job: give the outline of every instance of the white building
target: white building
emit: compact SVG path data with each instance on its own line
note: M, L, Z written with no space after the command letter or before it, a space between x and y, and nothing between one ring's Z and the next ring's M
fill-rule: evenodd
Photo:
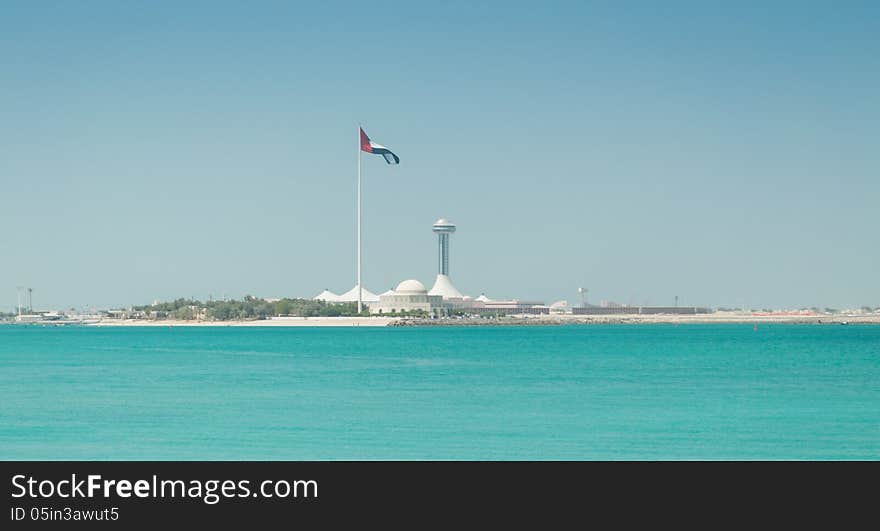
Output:
M438 295L430 295L424 285L417 280L410 279L402 282L390 293L384 293L378 298L378 302L370 305L370 312L374 314L390 314L420 310L431 314L438 315L446 311L442 297Z
M572 314L572 309L568 301L564 300L560 300L553 303L549 306L549 310L551 314Z

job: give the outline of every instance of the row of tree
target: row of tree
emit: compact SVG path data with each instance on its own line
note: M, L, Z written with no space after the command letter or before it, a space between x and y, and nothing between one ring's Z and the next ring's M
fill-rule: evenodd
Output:
M148 318L189 320L202 319L219 321L264 319L275 316L322 317L369 315L367 310L358 315L356 303L330 303L308 299L286 298L272 302L246 295L242 300L203 301L179 298L173 301L134 307L134 311L144 313Z

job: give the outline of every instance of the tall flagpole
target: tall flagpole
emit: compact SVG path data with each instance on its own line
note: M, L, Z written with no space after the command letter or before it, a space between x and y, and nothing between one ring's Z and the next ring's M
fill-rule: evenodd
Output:
M362 310L362 292L361 269L361 140L360 135L361 127L359 123L358 128L358 166L357 189L357 273L358 303L357 307L359 315Z

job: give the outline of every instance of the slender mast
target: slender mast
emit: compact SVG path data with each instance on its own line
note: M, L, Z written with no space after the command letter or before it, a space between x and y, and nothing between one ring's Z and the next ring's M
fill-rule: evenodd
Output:
M357 277L358 299L357 309L359 314L362 312L362 293L361 270L361 140L360 135L361 127L359 123L358 128L358 148L357 146L358 162L357 191Z

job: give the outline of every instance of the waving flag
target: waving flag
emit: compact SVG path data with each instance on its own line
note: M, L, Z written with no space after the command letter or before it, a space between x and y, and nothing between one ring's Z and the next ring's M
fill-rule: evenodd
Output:
M360 132L360 136L361 150L368 153L375 154L379 154L383 156L388 164L399 164L399 157L388 149L372 141L371 141L361 127Z

